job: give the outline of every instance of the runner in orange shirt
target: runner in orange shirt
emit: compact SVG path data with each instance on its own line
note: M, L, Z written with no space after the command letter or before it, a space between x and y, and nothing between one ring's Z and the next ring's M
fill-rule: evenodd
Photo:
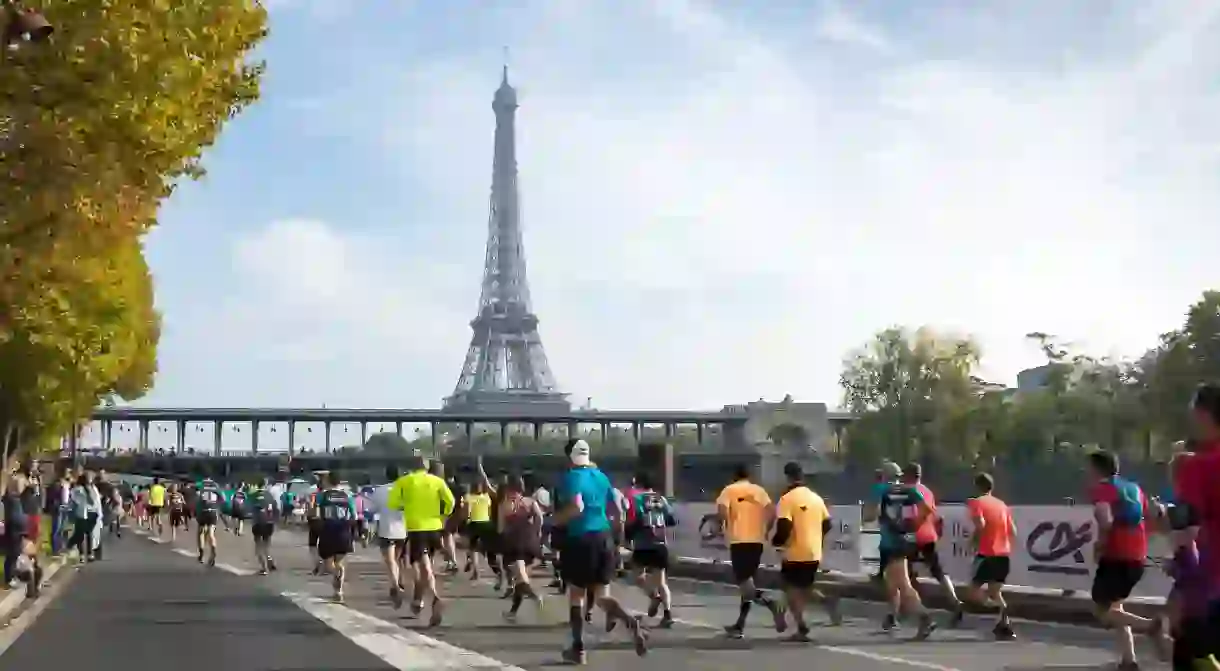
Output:
M916 553L909 561L912 579L912 584L916 584L914 569L917 564L924 564L928 569L929 573L942 587L947 598L955 607L949 622L949 626L958 626L964 618L964 612L961 602L956 593L952 578L946 574L940 562L937 547L943 522L936 512L936 499L931 489L922 483L922 468L920 464L912 462L904 468L904 483L917 489L933 512L915 531Z
M1010 570L1010 557L1016 533L1016 528L1008 505L993 494L994 482L990 474L982 473L975 477L976 497L968 500L967 508L974 526L973 541L976 547L974 572L968 594L969 600L984 606L991 604L999 607L999 618L992 632L998 640L1015 640L1002 590Z

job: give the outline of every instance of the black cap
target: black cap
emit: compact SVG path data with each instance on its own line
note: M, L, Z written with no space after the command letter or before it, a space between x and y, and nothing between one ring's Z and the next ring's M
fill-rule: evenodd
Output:
M785 464L783 468L783 472L786 477L793 479L799 479L803 478L804 474L802 466L799 463L790 461Z

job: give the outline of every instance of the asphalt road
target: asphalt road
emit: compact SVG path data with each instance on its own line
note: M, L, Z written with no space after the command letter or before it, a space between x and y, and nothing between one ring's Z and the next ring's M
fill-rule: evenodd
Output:
M256 577L250 538L221 533L221 563L211 570L195 562L192 537L157 543L133 534L110 546L107 560L84 567L69 586L0 657L0 668L70 668L85 664L98 671L138 668L138 664L173 665L176 671L277 671L419 669L534 669L556 665L566 639L566 607L554 596L540 613L524 606L519 623L507 624L500 615L507 605L486 581L472 582L464 577L446 578L442 585L450 604L445 623L436 629L389 605L378 559L372 549L359 551L351 560L346 605L327 604L328 580L312 577L302 532L281 530L274 539L281 570L268 577ZM906 641L913 628L894 636L877 633L881 611L875 603L846 603L847 620L843 627L814 626L815 644L783 643L762 614L754 615L745 641L726 640L719 628L735 619L736 599L726 586L675 580L675 629L653 631L649 656L637 658L623 633L605 634L596 623L588 632L591 668L672 671L677 669L832 668L841 671L878 671L898 669L1029 671L1106 668L1113 660L1107 632L1094 629L1027 622L1016 623L1020 641L1000 644L989 639L990 621L971 617L960 630L938 630L928 642ZM625 586L616 590L636 609L644 607L642 594ZM1145 668L1159 668L1146 653Z

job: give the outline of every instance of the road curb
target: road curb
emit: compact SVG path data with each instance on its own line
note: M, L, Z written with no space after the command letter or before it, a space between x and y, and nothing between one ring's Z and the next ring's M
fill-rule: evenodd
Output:
M0 620L5 620L28 601L36 601L37 598L29 600L24 589L14 588L0 600ZM66 563L62 558L53 560L44 568L43 581L44 586L55 576Z
M1015 589L1004 593L1011 616L1033 620L1091 626L1099 626L1093 613L1093 606L1088 596L1035 594ZM856 600L885 601L885 594L880 585L870 580L830 573L820 575L817 585L827 594ZM727 563L686 557L682 557L671 563L670 572L675 577L733 584L731 568ZM938 587L929 581L922 581L919 589L925 604L938 609L948 609L950 604ZM755 582L762 589L777 589L781 588L778 568L764 567L759 572ZM1164 607L1160 605L1143 600L1127 604L1126 611L1146 617L1158 615ZM982 613L995 611L967 606L967 612ZM960 596L967 585L957 584L957 591Z

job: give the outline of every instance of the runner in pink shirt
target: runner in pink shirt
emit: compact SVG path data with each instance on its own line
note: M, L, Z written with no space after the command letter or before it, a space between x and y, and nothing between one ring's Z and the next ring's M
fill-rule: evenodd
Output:
M955 605L954 612L949 622L950 626L958 626L964 618L964 608L956 593L952 578L945 573L939 559L937 548L942 522L936 511L936 501L933 492L921 482L922 468L919 463L910 463L903 469L903 478L905 483L916 488L933 511L916 531L916 553L909 561L914 584L914 568L916 564L924 564L933 578L942 585L947 598Z

